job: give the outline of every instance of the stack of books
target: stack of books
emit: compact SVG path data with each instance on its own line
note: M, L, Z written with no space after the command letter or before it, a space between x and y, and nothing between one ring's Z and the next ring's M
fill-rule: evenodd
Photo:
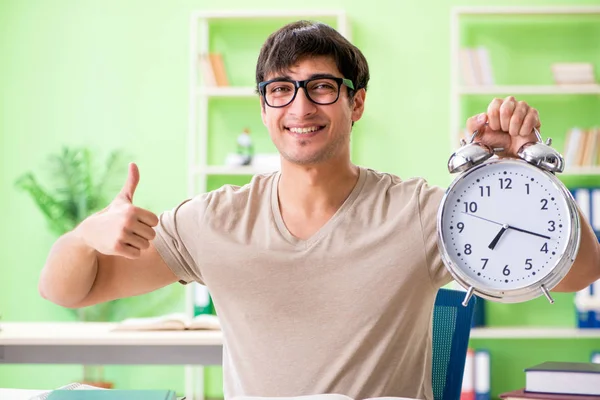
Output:
M546 400L600 400L600 364L590 363L562 362L546 362L541 364L525 369L526 379L526 384L525 388L501 394L499 397L504 400L527 400L531 399Z
M554 80L556 84L592 84L596 83L594 70L594 66L592 63L582 62L580 63L556 63L552 64L551 68Z

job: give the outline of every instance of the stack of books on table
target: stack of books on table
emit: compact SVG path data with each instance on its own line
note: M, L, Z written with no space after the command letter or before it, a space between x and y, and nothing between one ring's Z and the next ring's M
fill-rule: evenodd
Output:
M600 400L600 364L590 363L564 362L546 362L541 364L525 369L526 379L526 384L525 388L501 394L499 397L504 400L527 400L531 399L546 400Z

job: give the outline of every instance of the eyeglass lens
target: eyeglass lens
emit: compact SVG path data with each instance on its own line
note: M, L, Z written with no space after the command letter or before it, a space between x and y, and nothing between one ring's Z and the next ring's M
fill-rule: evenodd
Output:
M311 80L306 83L306 93L310 100L318 104L324 105L333 103L337 100L339 93L339 85L335 80L324 78ZM265 87L265 99L268 105L275 107L281 107L290 103L294 97L297 89L293 82L279 81L269 83Z

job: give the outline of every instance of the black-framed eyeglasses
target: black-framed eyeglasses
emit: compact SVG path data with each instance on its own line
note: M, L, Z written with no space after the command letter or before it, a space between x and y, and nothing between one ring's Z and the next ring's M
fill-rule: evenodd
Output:
M289 105L295 98L299 88L304 88L307 98L315 104L324 105L334 104L339 98L341 85L346 85L349 89L354 90L354 86L351 80L327 75L310 78L306 80L298 81L285 78L278 78L271 80L258 83L258 91L263 97L267 105L274 108L280 108Z

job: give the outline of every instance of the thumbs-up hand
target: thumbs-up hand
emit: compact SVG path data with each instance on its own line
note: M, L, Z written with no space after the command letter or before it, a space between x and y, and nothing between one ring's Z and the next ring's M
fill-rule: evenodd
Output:
M130 163L127 179L121 190L109 205L103 210L85 219L75 230L86 244L101 253L108 255L115 255L133 259L139 257L142 251L150 246L150 242L155 236L154 228L158 223L158 217L152 212L133 205L133 197L140 178L138 167L135 163Z

